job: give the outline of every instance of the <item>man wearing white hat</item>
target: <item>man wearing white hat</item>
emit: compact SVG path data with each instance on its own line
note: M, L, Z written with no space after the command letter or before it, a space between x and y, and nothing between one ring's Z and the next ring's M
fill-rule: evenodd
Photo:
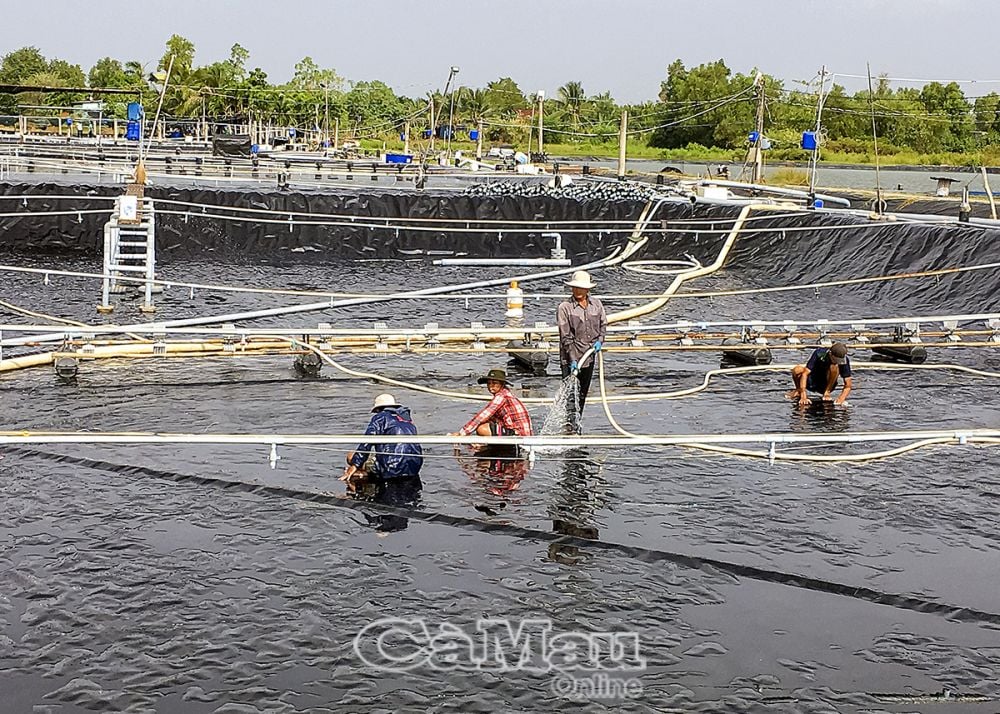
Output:
M347 454L347 465L341 480L348 481L357 474L365 474L383 480L413 477L418 477L422 463L422 450L420 444L399 442L388 444L368 443L359 444L356 450ZM373 436L384 435L417 435L417 430L412 421L409 409L399 404L391 394L380 394L374 400L371 418L365 434Z
M599 300L589 295L591 289L595 286L588 272L580 270L575 272L566 285L572 288L572 297L559 305L557 312L557 322L559 330L560 352L560 363L563 379L575 372L579 380L579 404L581 413L589 390L594 368L594 355L589 356L584 362L580 363L581 356L593 347L595 352L600 351L606 334L607 324L607 316L603 306Z

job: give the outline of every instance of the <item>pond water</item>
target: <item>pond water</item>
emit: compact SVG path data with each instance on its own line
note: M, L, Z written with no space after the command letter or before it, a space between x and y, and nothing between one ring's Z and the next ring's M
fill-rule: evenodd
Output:
M1000 604L994 574L1000 566L996 520L1000 483L995 453L986 447L933 448L866 464L769 463L678 449L647 447L627 451L593 447L540 453L533 467L427 446L420 492L381 507L350 498L338 479L345 457L341 447L280 447L272 470L266 446L41 445L0 450L0 664L5 711L372 712L696 711L743 712L915 711L943 694L1000 699L996 669ZM338 434L362 432L372 397L388 388L325 367L319 379L298 378L288 356L85 362L75 383L59 383L47 368L0 376L0 429ZM782 398L790 382L783 372L725 377L690 399L612 405L616 420L638 433L843 432L997 426L996 383L953 372L859 371L851 408L795 407ZM464 668L444 659L423 660L405 671L384 671L372 653L384 618L395 619L397 654L426 644L414 622L478 637L484 619L548 622L552 633L635 633L639 653L599 678L591 670ZM997 308L997 276L994 272L923 281L673 301L656 319L829 319ZM472 279L472 271L396 261L302 265L260 260L242 262L180 261L161 265L163 279L385 292ZM788 236L779 244L747 241L724 271L691 285L690 290L778 285L817 275L878 274L942 263L916 236L878 265L861 241L816 262L822 239ZM345 326L503 323L503 299L400 301L258 321L255 325ZM345 355L344 365L430 386L484 395L474 380L489 368L505 366L505 354ZM714 352L607 353L608 391L641 392L693 386L719 362ZM99 286L82 279L15 275L4 273L0 299L67 318L94 321ZM293 298L170 289L158 298L158 320L270 307ZM424 434L455 432L480 405L392 387ZM616 269L595 273L601 293L656 293L668 279ZM551 364L546 377L512 371L518 394L552 397L561 381ZM932 350L932 360L1000 369L995 351ZM6 256L24 265L99 271L96 258ZM612 435L598 399L590 399L582 421L585 433ZM555 299L528 299L525 320L554 322ZM530 291L560 293L561 279L531 284ZM113 319L142 319L127 299ZM803 353L776 352L779 361L804 359ZM26 316L3 312L0 319L24 323ZM608 299L609 311L635 301ZM531 407L540 428L546 408Z

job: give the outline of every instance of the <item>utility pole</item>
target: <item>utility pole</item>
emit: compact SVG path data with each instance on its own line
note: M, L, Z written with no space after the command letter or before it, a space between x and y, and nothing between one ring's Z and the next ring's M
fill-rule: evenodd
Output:
M329 82L325 82L321 85L324 87L324 96L325 100L324 105L325 114L324 131L324 148L329 149L330 133L329 94Z
M816 180L816 176L818 165L818 157L820 149L820 143L819 139L821 130L821 119L824 102L825 81L826 73L825 65L821 67L820 80L820 85L817 100L817 112L815 130L815 135L817 143L816 148L812 151L809 190L810 200L814 199Z
M870 63L866 63L868 79L869 93L869 98L873 137L873 142L875 162L876 186L876 200L875 213L881 215L883 211L883 206L880 177L880 166L878 150L877 129L874 102L874 94Z
M755 82L757 86L758 100L757 112L755 128L756 134L754 166L752 177L752 183L761 183L763 176L763 151L762 147L763 139L763 130L765 111L764 77L762 73L758 71Z
M447 85L451 87L451 92L449 97L450 105L449 116L448 133L446 146L446 150L449 166L451 163L451 142L454 129L454 101L455 87L452 83L452 80L459 71L459 66L451 66Z
M540 155L544 153L543 134L543 122L544 90L539 90L537 94L538 106L538 152Z
M482 158L483 130L483 121L480 117L477 124L477 133L476 156L476 160L480 161Z
M334 148L338 147L340 142L339 141L339 116L335 120L334 146Z
M409 154L410 125L409 121L404 122L404 143L403 154Z
M622 110L620 123L619 142L618 171L618 177L619 181L624 181L626 174L626 150L627 134L628 114L627 110Z
M436 126L435 125L435 113L434 98L432 94L429 101L430 121L431 132L430 141L430 151L433 152L435 147Z
M531 116L529 122L529 132L527 150L527 154L530 159L532 152L532 144L534 131L535 117L535 112L536 110L533 102L531 105Z

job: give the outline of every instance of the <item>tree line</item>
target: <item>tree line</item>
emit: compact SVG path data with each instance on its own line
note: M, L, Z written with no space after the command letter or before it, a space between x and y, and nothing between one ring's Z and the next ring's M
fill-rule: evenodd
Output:
M416 98L398 95L383 81L348 81L331 68L320 67L308 55L296 64L290 81L273 85L261 68L248 69L249 51L235 43L227 59L197 66L193 42L173 34L155 68L104 56L85 73L79 65L44 57L36 47L24 47L8 53L0 61L0 84L76 88L113 88L134 90L136 95L104 95L106 116L125 117L127 102L139 99L148 108L156 105L166 69L171 70L163 100L164 115L175 120L206 118L214 122L258 120L308 131L326 131L336 122L343 136L382 138L397 136L407 121L413 133L430 129L432 106L437 127L451 123L457 131L482 126L487 140L494 142L523 142L539 108L535 95L524 92L513 79L503 76L481 88L460 86L446 96L438 90ZM762 108L764 132L774 158L801 159L809 155L799 147L803 132L815 128L819 82L788 90L783 81L765 73L734 73L722 59L689 68L677 59L668 68L656 99L638 104L618 104L608 92L589 95L580 81L569 81L541 103L547 144L598 146L617 144L621 112L628 111L629 145L675 150L715 149L736 152L744 150ZM883 76L868 90L849 93L839 84L828 85L823 101L821 141L824 152L870 155L876 135L882 152L929 154L955 152L1000 155L1000 96L995 92L968 98L958 84L931 82L919 87L895 87ZM25 92L0 94L0 115L44 113L47 107L69 107L88 98L87 92Z

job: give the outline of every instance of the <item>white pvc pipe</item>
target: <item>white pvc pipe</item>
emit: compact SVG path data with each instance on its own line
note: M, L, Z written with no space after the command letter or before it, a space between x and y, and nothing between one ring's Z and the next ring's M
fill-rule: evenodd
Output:
M868 326L942 323L948 321L967 322L1000 320L999 312L955 315L913 316L869 319L861 318L841 320L807 319L776 321L724 321L702 322L680 321L660 324L610 325L607 332L626 334L639 333L644 335L654 331L697 332L712 327L768 327L787 328L794 324L801 333L803 327L823 327L864 325ZM163 323L151 323L147 330L152 333L214 336L218 337L233 336L277 335L322 337L329 336L386 337L404 338L411 337L469 335L471 327L442 327L431 329L420 327L408 329L388 328L270 328L196 328L176 327ZM11 324L0 323L0 331L27 332L78 336L83 335L112 335L139 332L137 325L111 326L82 325L68 330L64 326ZM526 326L521 328L476 328L475 335L482 338L506 338L512 333L553 334L558 330L555 326L541 327ZM47 341L44 337L34 336L26 341ZM7 339L3 344L9 346L17 343Z
M690 444L811 444L897 442L933 439L953 439L961 443L986 439L1000 439L1000 429L963 429L806 434L781 432L752 434L693 434L610 436L556 435L512 436L388 435L377 436L380 443L461 444L484 444L518 446L529 448L552 446L682 446ZM125 432L59 432L1 431L0 444L63 443L86 444L255 444L259 445L326 444L356 444L372 438L364 435L283 434L224 434Z
M750 212L756 206L746 205L742 209L730 231L714 262L707 266L700 266L683 271L675 276L673 280L661 297L646 304L607 315L607 323L623 322L658 310L663 307L681 286L685 282L691 279L714 273L722 267L731 248L734 244Z
M536 258L447 258L433 261L433 265L442 266L551 266L556 267L569 266L573 263L568 259Z
M662 199L655 203L648 203L635 225L632 237L624 247L615 249L608 257L579 266L522 275L404 292L399 294L407 297L440 294L484 287L503 285L515 280L521 283L568 274L576 270L591 270L613 266L625 261L645 244L648 238L640 238L642 232L655 212L664 201ZM324 310L335 308L392 301L394 295L374 297L334 300L216 316L189 318L157 323L141 323L130 326L131 331L160 330L164 328L222 323L266 317ZM39 338L18 338L5 342L9 346L31 342L60 341L70 334L78 334L80 331L65 331L57 335ZM523 334L524 330L518 330L516 334Z
M762 184L755 184L724 180L704 179L697 183L701 186L717 185L721 187L755 191L793 198L806 199L810 198L810 193L801 190L770 186ZM826 203L837 205L847 208L851 205L849 200L839 197L823 194L814 194L814 198L821 199Z

